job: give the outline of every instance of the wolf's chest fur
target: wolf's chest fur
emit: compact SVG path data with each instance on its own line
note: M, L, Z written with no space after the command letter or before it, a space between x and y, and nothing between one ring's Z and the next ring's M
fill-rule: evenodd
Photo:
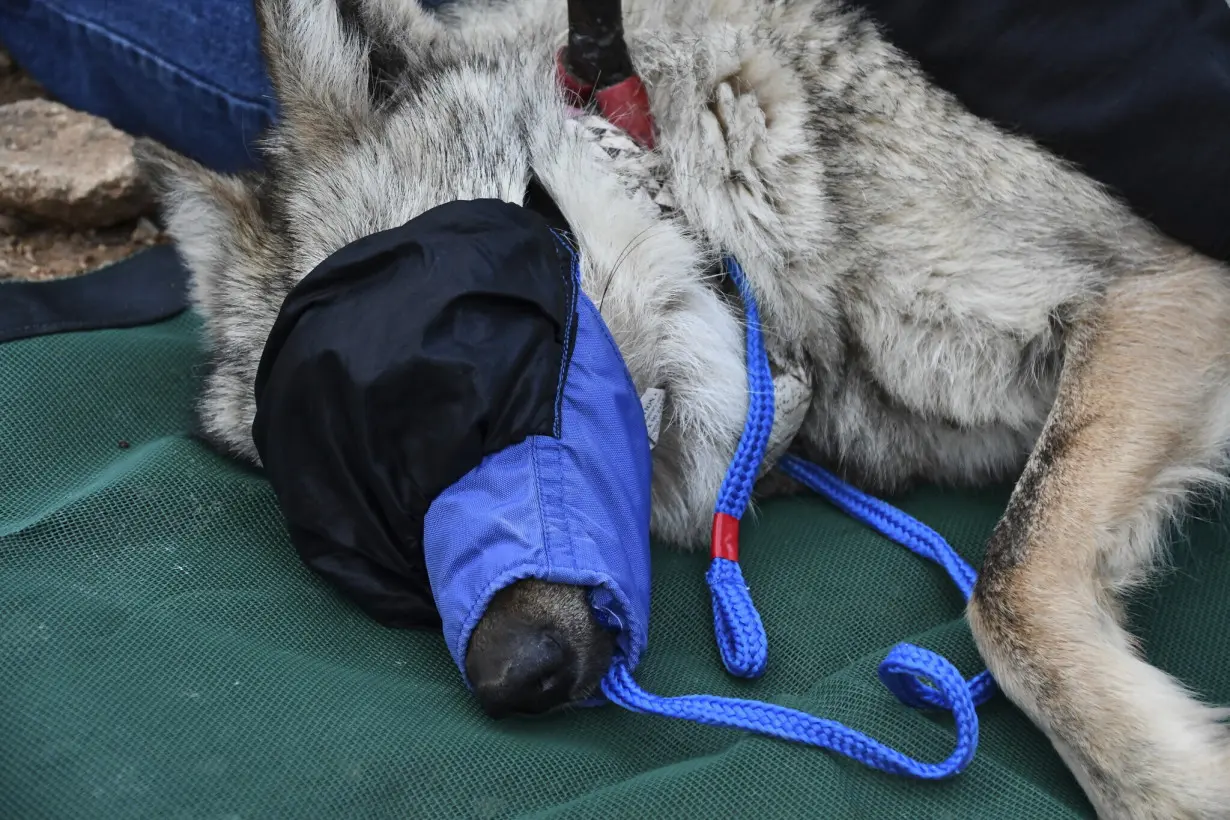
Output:
M829 304L833 321L818 324L792 354L812 370L813 406L806 426L816 455L859 469L873 482L895 484L917 475L959 480L996 474L1019 466L1044 420L1058 369L1056 328L1047 322L1031 336L968 314L976 294L966 281L919 269L887 272L897 284L886 287L884 271L849 265L836 275L847 286L834 289ZM666 218L677 216L670 166L645 156L629 137L595 116L581 115L572 121L604 158L619 166L630 192L657 206ZM835 246L830 258L841 253Z
M1148 258L1156 241L1093 184L1034 147L973 117L928 83L863 20L821 3L793 3L729 11L722 25L685 20L640 20L634 3L628 37L651 90L664 173L684 221L715 248L734 252L757 281L771 344L779 356L798 361L811 371L814 400L800 439L812 456L836 465L872 489L888 490L912 479L971 482L1003 478L1023 465L1055 396L1063 328L1135 254Z

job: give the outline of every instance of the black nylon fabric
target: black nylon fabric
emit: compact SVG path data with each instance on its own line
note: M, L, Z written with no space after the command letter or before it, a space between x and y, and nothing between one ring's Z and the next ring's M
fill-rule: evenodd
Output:
M188 308L188 278L186 270L178 263L174 247L163 245L138 254L124 264L105 267L90 274L51 281L26 282L18 281L0 282L0 342L56 333L139 326L171 318Z
M257 411L253 427L254 442L285 517L292 543L304 561L378 622L393 627L439 626L423 557L423 517L435 497L490 455L533 435L552 435L568 340L564 336L574 304L568 256L540 215L519 206L490 199L443 204L399 227L366 237L332 254L296 286L285 301L265 347L255 383Z
M916 59L929 75L975 113L1039 141L1118 192L1140 214L1177 239L1213 257L1230 260L1230 68L1230 5L1224 0L854 0L884 27L889 40Z

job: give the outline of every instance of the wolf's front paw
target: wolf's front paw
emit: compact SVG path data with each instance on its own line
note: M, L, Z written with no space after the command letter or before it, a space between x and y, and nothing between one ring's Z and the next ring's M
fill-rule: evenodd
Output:
M765 456L757 477L763 478L789 448L803 424L811 403L812 387L809 374L802 368L789 367L775 372L773 378L775 411L773 424Z
M725 184L757 197L765 195L764 177L759 161L768 136L765 113L755 91L735 77L719 84L701 118L701 130L703 137L703 149L709 156L709 165Z

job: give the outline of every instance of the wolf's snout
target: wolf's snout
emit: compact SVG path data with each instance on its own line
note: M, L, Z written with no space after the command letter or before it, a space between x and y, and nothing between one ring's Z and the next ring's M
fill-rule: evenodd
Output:
M570 701L578 676L574 654L562 642L556 630L520 623L507 625L489 650L472 656L469 660L469 675L482 708L490 717L497 718L513 714L541 714Z
M494 719L515 714L534 715L585 699L594 693L611 660L614 638L599 627L591 608L586 588L525 578L496 594L471 635L466 657L466 671L482 709Z

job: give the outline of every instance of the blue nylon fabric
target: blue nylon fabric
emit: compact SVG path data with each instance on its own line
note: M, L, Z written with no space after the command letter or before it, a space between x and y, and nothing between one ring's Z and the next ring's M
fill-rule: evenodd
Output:
M575 344L562 376L555 436L533 436L488 457L433 501L424 520L424 546L427 569L448 648L468 688L472 688L464 666L469 637L497 591L525 577L592 587L591 602L602 620L618 632L616 642L628 668L634 668L647 644L650 588L649 534L651 461L649 440L640 399L620 353L595 306L578 287Z

